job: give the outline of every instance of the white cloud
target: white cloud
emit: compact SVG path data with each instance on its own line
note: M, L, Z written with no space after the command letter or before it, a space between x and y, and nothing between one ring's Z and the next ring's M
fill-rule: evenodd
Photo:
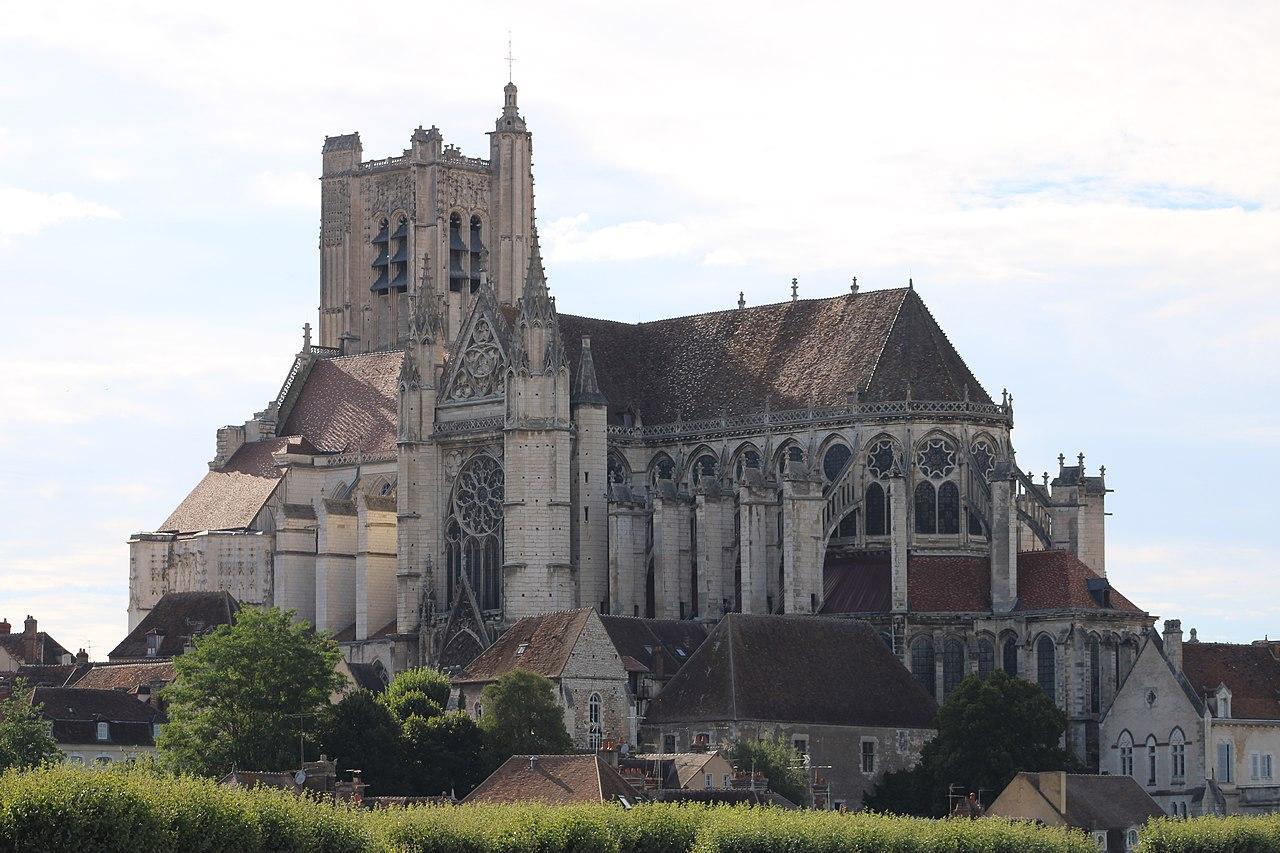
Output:
M50 227L66 222L98 218L119 219L119 213L106 205L83 199L69 192L46 193L11 187L0 187L0 239L33 236Z

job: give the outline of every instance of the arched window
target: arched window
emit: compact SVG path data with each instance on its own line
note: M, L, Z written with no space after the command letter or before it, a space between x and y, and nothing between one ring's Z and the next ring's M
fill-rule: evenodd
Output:
M936 488L929 481L921 481L916 485L914 502L915 528L916 533L925 534L937 533Z
M485 250L481 236L481 218L474 214L470 219L469 247L469 273L470 289L473 293L478 290L480 283L480 270L483 264L482 257Z
M594 751L600 750L603 744L602 727L602 701L599 693L591 693L588 702L588 720L589 724L588 737L588 747Z
M986 639L980 639L977 644L978 666L978 674L980 678L985 678L992 674L995 668L995 647L993 641Z
M692 482L699 485L705 479L709 481L715 478L718 460L712 453L704 453L696 458L693 463L691 469Z
M1180 728L1175 728L1170 735L1170 769L1171 781L1184 781L1186 773L1186 740L1185 736Z
M458 474L449 506L450 516L446 523L446 555L448 564L449 592L451 600L460 587L460 578L465 576L482 610L499 610L502 606L501 595L502 533L504 485L502 468L495 458L479 453L466 462Z
M589 724L597 726L601 724L602 704L601 694L593 692L589 697L588 708Z
M744 478L745 469L750 468L761 470L761 459L759 451L753 445L747 445L744 449L740 449L737 455L736 461L734 469L736 479L740 481Z
M993 473L996 456L991 442L984 438L979 438L972 443L971 450L972 458L976 471L985 479L989 481Z
M912 643L911 650L912 674L931 697L936 695L936 664L932 639L927 636L921 636Z
M955 482L947 481L941 484L938 489L937 510L937 533L955 535L959 533L960 500L958 487Z
M966 675L965 651L964 646L959 640L949 639L944 643L943 656L943 689L944 699L950 696Z
M1147 786L1156 786L1157 766L1157 743L1154 735L1149 735L1146 741Z
M1019 673L1018 660L1018 651L1016 638L1010 637L1004 641L1002 648L1002 669L1012 677L1017 677Z
M675 465L670 456L665 453L659 453L653 460L650 465L650 471L651 481L655 483L660 480L674 480L675 476Z
M877 479L885 479L895 467L898 453L896 444L890 439L883 438L876 441L868 451L866 464L868 472Z
M1128 776L1133 776L1134 767L1133 754L1133 740L1129 732L1125 731L1121 735L1118 742L1119 775Z
M468 257L468 247L462 236L462 224L460 215L454 211L449 218L449 266L448 273L450 292L463 292L465 283L468 279L468 274L466 268Z
M610 452L607 457L607 471L608 481L612 484L624 484L630 486L631 482L631 473L628 465L625 459L619 454L615 452Z
M823 457L823 474L828 483L836 481L845 471L852 457L852 453L846 444L840 443L835 443L828 448Z
M865 532L867 536L882 536L888 534L888 517L887 494L883 486L873 481L866 487L865 500L866 507L865 516Z
M1039 686L1051 700L1056 703L1056 671L1055 648L1053 640L1048 635L1042 635L1037 642L1036 646L1037 662L1037 681Z
M1100 658L1100 640L1096 637L1091 637L1089 641L1089 659L1090 711L1095 714L1100 713L1101 697Z

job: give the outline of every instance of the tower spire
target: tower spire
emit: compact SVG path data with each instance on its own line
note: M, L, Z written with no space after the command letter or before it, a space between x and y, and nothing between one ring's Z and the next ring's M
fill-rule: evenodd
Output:
M515 60L512 49L512 44L511 31L509 28L508 33L508 50L505 58L508 65L508 83L513 84L513 64Z

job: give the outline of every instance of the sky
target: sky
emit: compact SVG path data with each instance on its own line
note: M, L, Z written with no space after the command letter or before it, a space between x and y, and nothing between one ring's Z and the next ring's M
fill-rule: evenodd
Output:
M562 311L633 321L677 315L785 300L796 277L801 298L845 294L854 275L865 290L913 283L989 394L1013 393L1020 466L1053 472L1059 452L1108 469L1107 570L1113 586L1155 615L1179 618L1204 640L1247 641L1280 632L1280 587L1272 544L1278 504L1266 459L1280 454L1280 128L1280 3L790 3L718 2L397 4L360 10L350 4L69 2L8 5L0 19L0 383L0 615L16 625L29 613L62 645L102 658L126 634L128 536L156 527L206 471L219 425L243 422L275 396L318 304L319 156L324 136L359 130L367 159L400 154L415 127L435 125L470 156L488 156L487 132L500 111L510 31L521 109L534 136L537 213L550 286Z

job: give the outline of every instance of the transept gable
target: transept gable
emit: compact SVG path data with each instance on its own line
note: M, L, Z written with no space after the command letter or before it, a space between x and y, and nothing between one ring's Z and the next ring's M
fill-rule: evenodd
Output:
M506 371L511 362L511 335L509 327L498 304L491 284L484 282L478 292L478 298L451 351L448 361L441 402L466 402L499 398L503 395Z

